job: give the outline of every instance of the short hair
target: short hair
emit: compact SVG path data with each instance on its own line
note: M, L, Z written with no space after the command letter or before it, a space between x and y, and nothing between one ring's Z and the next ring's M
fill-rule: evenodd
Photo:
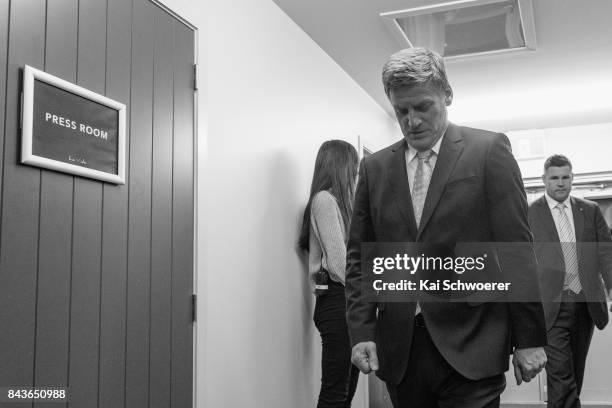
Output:
M571 170L572 169L572 165L570 161L566 156L558 154L556 154L547 158L544 164L544 171L545 171L550 167L560 167L569 166Z
M446 75L444 61L440 55L428 49L416 47L402 50L392 55L383 67L382 77L385 93L389 96L391 89L403 86L415 86L430 83L437 87L440 91L445 92L451 88Z

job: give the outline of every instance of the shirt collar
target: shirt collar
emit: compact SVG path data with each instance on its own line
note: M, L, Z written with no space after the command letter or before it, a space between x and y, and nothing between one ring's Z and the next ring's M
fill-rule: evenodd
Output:
M440 147L443 139L448 128L448 122L446 126L442 135L438 140L432 147L431 149L437 157L439 153ZM410 163L416 156L418 151L414 148L413 148L408 144L407 143L408 163Z
M551 210L555 208L559 203L558 201L549 196L547 192L545 192L545 198L547 202L549 207ZM564 203L566 207L571 208L571 204L570 197L572 197L568 195L567 199L562 202L563 205Z

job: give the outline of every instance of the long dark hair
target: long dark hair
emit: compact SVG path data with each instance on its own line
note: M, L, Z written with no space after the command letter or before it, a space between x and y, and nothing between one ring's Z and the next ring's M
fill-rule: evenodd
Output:
M316 159L309 199L305 210L298 245L305 250L309 250L310 217L311 213L311 204L314 196L320 191L327 190L336 198L347 234L348 236L349 225L352 214L355 186L359 158L356 150L350 143L340 140L331 140L323 143L319 149Z

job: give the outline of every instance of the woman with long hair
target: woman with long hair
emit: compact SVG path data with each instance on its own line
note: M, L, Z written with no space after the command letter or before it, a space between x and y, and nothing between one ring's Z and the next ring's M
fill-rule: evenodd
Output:
M358 164L358 154L352 144L339 140L331 140L322 144L317 155L308 203L305 210L298 246L309 252L309 275L316 297L314 322L322 337L322 373L321 386L317 408L345 408L350 407L357 383L359 371L351 362L351 349L346 320L346 301L344 289L346 258L346 245L352 211Z

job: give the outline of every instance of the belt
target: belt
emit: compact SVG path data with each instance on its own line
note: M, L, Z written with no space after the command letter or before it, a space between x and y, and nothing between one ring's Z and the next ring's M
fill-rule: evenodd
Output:
M570 289L565 289L562 291L562 295L564 296L571 297L578 297L582 295L583 293L582 289L579 293L576 293L574 292Z
M426 327L423 315L421 314L423 313L417 313L419 314L415 315L414 320L415 327L422 327L422 328Z

